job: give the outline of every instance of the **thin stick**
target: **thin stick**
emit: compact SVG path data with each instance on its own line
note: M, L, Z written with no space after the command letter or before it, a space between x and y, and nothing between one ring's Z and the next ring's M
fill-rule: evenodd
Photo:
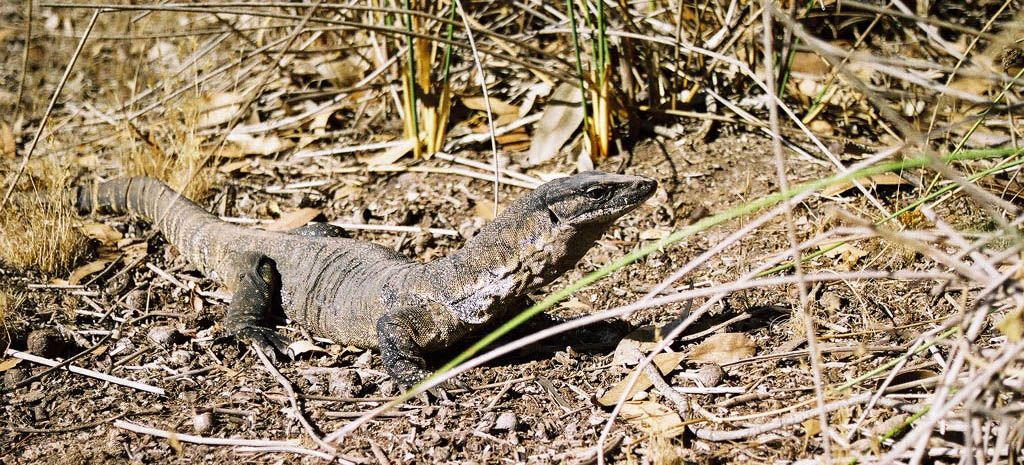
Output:
M825 397L821 355L819 351L814 320L810 310L809 294L807 283L803 281L803 262L793 215L793 199L784 199L785 208L784 215L795 274L798 280L797 288L799 292L800 308L798 315L802 321L810 355L810 361L819 413L821 432L820 436L823 451L822 456L826 464L830 464L832 459L830 430L828 412L825 408ZM770 10L770 0L762 0L762 19L763 27L762 42L764 58L766 89L770 97L768 105L776 176L783 192L789 191L789 182L786 173L786 161L782 149L778 110L781 105L776 95L772 30L772 16Z
M91 32L97 21L99 15L103 10L99 9L95 9L88 25L67 67L52 96L46 111L41 120L34 136L30 143L28 148L23 156L18 169L13 177L9 186L2 200L0 200L0 212L1 214L10 197L16 185L37 145L41 135L52 112L57 100L68 80L70 73L78 59Z
M79 367L74 365L70 365L65 367L68 371L101 380L128 387L163 396L165 393L163 389L145 384L110 375L96 371ZM27 353L11 349L7 349L6 354L17 358L52 367L61 364L59 362Z
M15 106L13 114L12 125L20 118L21 106L24 90L24 86L28 72L28 67L29 51L31 48L32 30L33 10L33 0L26 0L26 16L25 41L22 59L22 67L16 94Z
M163 430L119 419L112 424L116 427L134 432L168 439L172 438L178 441L196 444L220 446L240 446L253 448L250 452L288 452L316 456L326 460L337 459L333 456L319 451L301 448L298 440L289 440L285 441L275 440L228 438L211 438Z
M323 441L314 428L309 422L298 403L297 395L290 381L280 373L266 355L257 346L253 345L251 347L258 357L266 369L279 383L285 390L292 408L293 414L309 437L319 446L329 452L333 458L337 453L337 449Z
M493 210L494 216L497 216L499 209L499 197L500 175L498 160L497 146L494 121L484 71L482 67L472 30L468 21L468 17L461 0L454 0L465 28L470 46L475 67L476 67L484 100L489 129L493 163L494 177L493 200Z

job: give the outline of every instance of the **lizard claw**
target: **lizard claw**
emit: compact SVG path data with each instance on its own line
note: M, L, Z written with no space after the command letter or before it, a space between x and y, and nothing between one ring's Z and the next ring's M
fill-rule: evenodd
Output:
M272 362L276 363L278 353L291 357L288 347L291 341L269 328L258 326L245 326L237 331L235 337L239 340L251 345L256 349L259 350L269 357Z

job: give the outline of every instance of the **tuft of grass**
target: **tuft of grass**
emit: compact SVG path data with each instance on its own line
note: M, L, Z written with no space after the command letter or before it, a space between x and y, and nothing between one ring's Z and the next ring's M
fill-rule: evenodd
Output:
M76 227L77 217L72 204L72 191L69 187L68 167L50 158L35 160L28 166L25 174L20 178L8 209L9 214L0 215L0 263L18 270L35 270L50 275L64 273L82 257L88 253L88 245L85 237ZM9 184L11 174L3 181Z
M410 34L403 39L407 48L406 59L402 65L402 96L405 136L412 141L414 158L440 151L446 138L451 106L450 74L452 62L452 48L450 44L441 45L437 42L413 37L412 33L431 34L438 25L430 24L419 17L408 13L390 21L400 21ZM403 6L407 11L417 10L437 15L440 11L440 3L405 0ZM441 27L446 38L451 41L454 31L453 25L449 23ZM456 6L450 3L448 20L453 22ZM440 77L431 70L440 66Z
M187 198L194 200L202 199L209 191L215 181L213 171L209 167L212 158L210 149L204 146L205 139L195 133L195 129L198 118L198 104L191 105L185 104L176 119L182 120L185 124L174 124L166 126L165 132L144 132L130 123L126 124L120 134L126 148L122 153L122 163L127 176L146 176L161 180Z
M10 289L0 287L0 325L4 325L6 315L13 315L22 304L24 303L25 299L24 295L16 292Z

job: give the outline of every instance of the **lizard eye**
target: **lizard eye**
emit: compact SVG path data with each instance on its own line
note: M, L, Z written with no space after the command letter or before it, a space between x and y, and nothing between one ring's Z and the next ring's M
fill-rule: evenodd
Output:
M593 200L606 200L611 196L612 190L606 186L597 185L590 187L585 191L585 195L589 198Z

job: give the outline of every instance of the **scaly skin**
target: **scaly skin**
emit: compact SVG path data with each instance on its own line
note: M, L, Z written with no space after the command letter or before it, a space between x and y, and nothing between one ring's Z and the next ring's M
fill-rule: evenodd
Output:
M429 375L422 354L447 348L465 335L520 308L529 292L536 290L571 269L615 220L635 208L652 195L657 183L644 177L589 172L549 182L514 202L462 248L448 256L426 263L415 262L392 250L374 243L335 237L337 230L325 224L311 225L289 233L256 230L223 222L160 182L149 178L122 178L79 189L77 206L84 211L132 212L147 217L187 259L205 275L226 285L235 294L223 325L234 334L266 351L283 350L287 341L260 323L279 306L289 318L316 334L343 344L380 350L389 373L402 384L411 385Z

